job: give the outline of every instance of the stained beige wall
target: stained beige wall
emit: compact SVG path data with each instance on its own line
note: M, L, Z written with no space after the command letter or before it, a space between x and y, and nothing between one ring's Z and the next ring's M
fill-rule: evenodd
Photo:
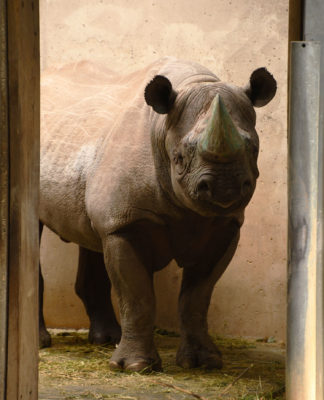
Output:
M253 69L265 65L276 77L278 84L277 96L268 106L257 111L257 128L260 134L261 148L259 163L260 175L256 192L247 210L239 248L231 264L214 290L209 315L209 325L211 330L220 334L260 337L273 336L281 340L285 337L286 233L286 137L288 0L196 0L41 0L41 68L82 59L89 59L106 64L111 69L129 71L143 66L161 56L169 55L196 61L208 67L224 80L240 85L245 85ZM87 327L88 321L81 303L73 291L76 272L77 250L75 245L62 243L55 235L46 230L42 242L41 255L45 281L45 317L49 327ZM155 280L157 296L157 326L177 330L177 295L181 277L181 270L172 265L157 274Z

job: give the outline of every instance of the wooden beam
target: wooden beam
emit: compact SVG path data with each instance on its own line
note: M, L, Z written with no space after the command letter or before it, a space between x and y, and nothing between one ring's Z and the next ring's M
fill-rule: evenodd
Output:
M9 193L9 179L8 175L9 159L8 104L8 94L7 57L7 17L5 0L0 0L0 399L5 400L7 345L7 323L8 269L8 227L9 213L8 209Z
M289 0L289 22L288 43L292 41L298 41L303 40L303 29L302 31L303 25L303 4L302 0Z
M7 121L7 125L1 128L2 139L10 138L0 148L1 153L5 161L1 161L1 189L7 185L7 190L1 191L1 204L5 205L1 212L4 243L0 248L0 259L6 261L8 268L8 293L6 379L5 400L36 400L38 396L38 264L39 257L38 242L39 133L40 92L39 53L39 7L38 0L1 0L1 9L6 11L6 20L1 13L2 22L6 24L6 49L1 48L2 67L7 66L7 76L1 75L1 101L6 105L3 109L7 116L1 114L2 120ZM3 37L5 32L1 31L1 46L5 41ZM7 175L9 166L9 180Z
M288 37L288 79L287 77L288 85L287 107L288 109L288 105L290 93L290 81L291 59L291 41L298 41L303 40L303 0L289 0L289 14ZM288 114L287 117L288 119Z

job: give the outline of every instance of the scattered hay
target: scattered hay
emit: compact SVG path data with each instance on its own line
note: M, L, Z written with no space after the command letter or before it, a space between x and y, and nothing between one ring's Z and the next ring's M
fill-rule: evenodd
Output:
M283 351L278 345L238 339L215 338L216 343L222 351L224 360L224 368L220 370L206 370L202 369L184 370L176 365L175 359L179 338L177 334L156 330L155 338L158 349L163 362L164 372L145 375L110 371L108 367L109 358L114 350L114 346L100 346L92 345L87 342L87 334L76 332L63 332L51 336L53 344L51 348L40 350L39 372L40 376L40 399L98 399L153 400L164 399L179 400L199 399L214 400L257 400L284 399L284 362Z

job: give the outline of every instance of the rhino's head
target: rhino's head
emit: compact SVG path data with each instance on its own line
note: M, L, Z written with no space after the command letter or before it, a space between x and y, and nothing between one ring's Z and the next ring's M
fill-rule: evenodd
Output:
M185 87L177 93L173 90L171 82L164 76L158 75L146 86L145 99L157 114L167 114L155 119L153 146L158 147L159 169L167 167L173 192L182 205L204 216L227 215L242 209L247 205L253 194L259 172L257 166L259 142L255 127L256 117L254 107L263 107L274 97L276 90L276 82L270 73L263 67L253 72L248 85L242 88L216 81L211 83L198 83Z

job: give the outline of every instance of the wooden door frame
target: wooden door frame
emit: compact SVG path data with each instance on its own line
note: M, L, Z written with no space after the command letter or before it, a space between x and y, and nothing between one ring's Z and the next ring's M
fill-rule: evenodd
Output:
M39 260L38 229L39 175L40 88L39 27L39 0L0 0L0 77L1 81L0 146L0 318L0 399L13 400L36 400L38 396L38 266Z

